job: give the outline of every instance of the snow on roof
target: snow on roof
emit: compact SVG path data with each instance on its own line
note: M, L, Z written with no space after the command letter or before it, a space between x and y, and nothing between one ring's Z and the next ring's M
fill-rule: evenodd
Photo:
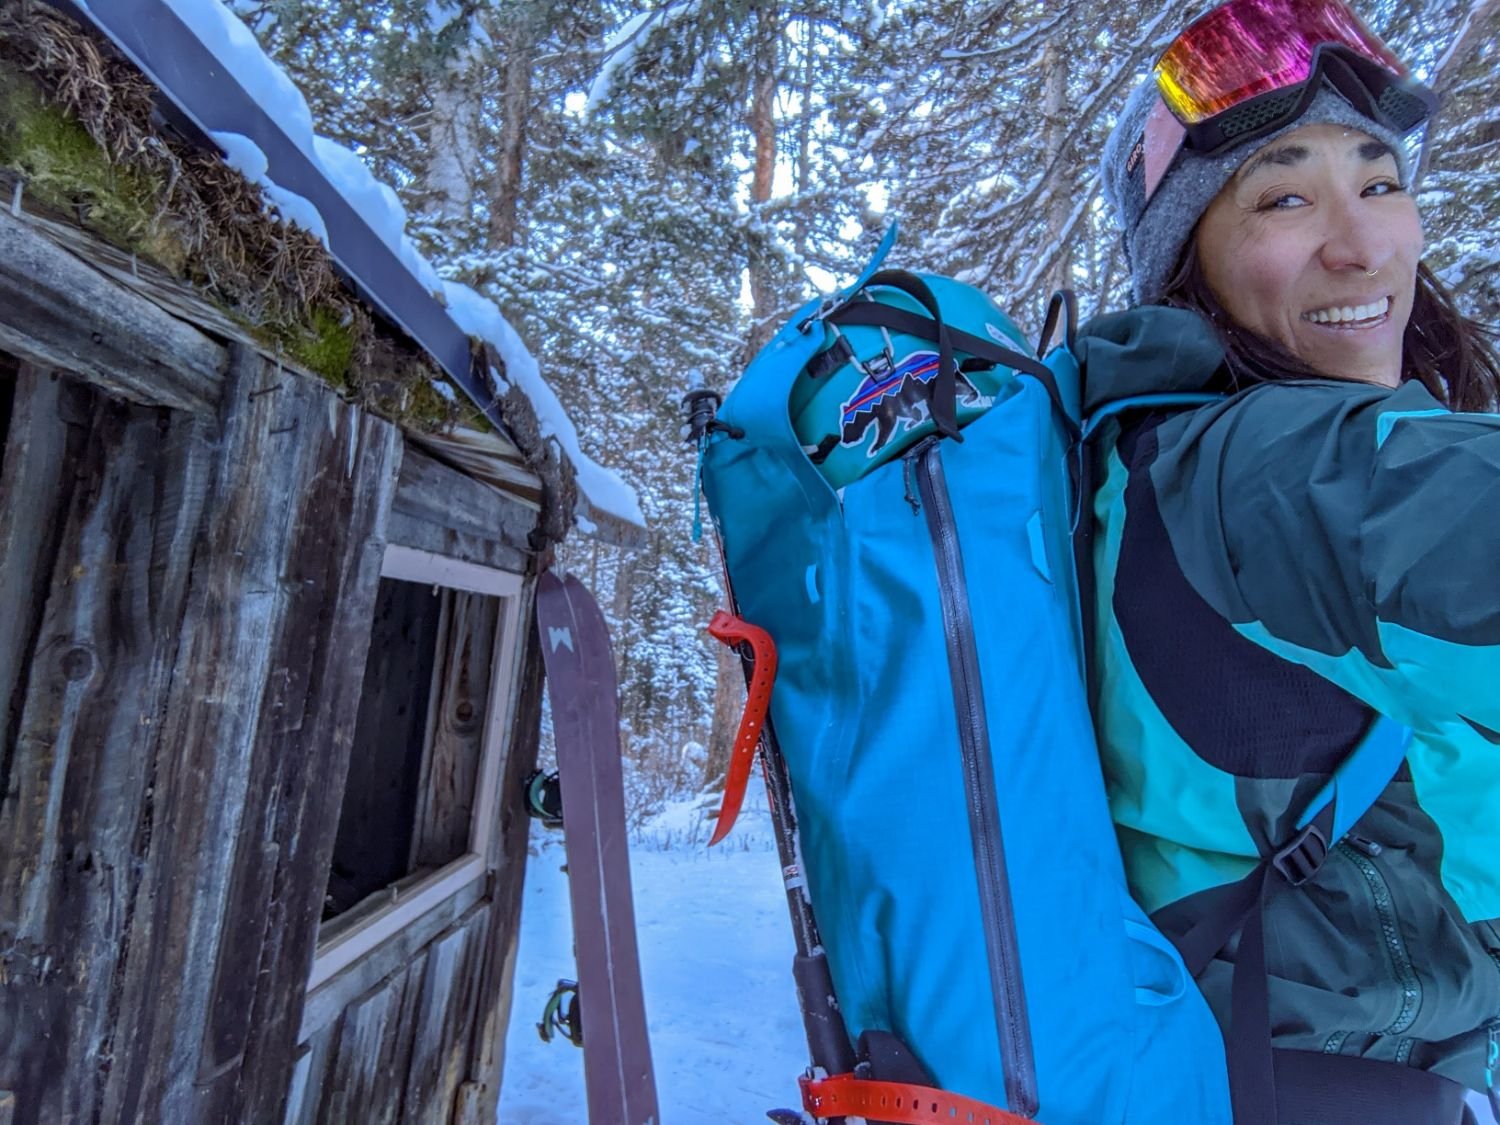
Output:
M482 337L496 348L507 364L507 375L527 396L535 409L543 434L556 440L576 471L578 486L591 507L643 528L646 524L637 496L619 476L582 453L576 428L543 376L537 362L495 304L466 286L444 282L407 233L407 214L394 190L375 177L357 154L314 131L311 112L301 92L264 52L250 30L218 0L164 0L224 69L272 118L430 294L447 304L450 317L464 333ZM227 153L227 162L263 189L268 206L285 221L296 223L328 245L327 226L311 201L276 184L268 175L268 159L253 141L235 133L215 132L212 139ZM430 10L435 21L442 18L448 5L435 3Z
M556 439L574 465L579 487L593 506L643 527L645 523L636 494L617 475L578 453L578 433L558 398L541 374L539 365L494 303L466 285L448 281L444 286L448 312L463 331L491 342L506 364L505 378L519 387L532 403L543 436Z

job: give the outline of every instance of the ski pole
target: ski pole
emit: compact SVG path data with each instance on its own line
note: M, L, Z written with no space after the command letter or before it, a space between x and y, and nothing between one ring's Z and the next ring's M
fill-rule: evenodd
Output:
M768 715L760 730L760 757L794 937L793 978L809 1051L810 1071L822 1070L827 1076L852 1073L856 1059L837 1001L830 970L808 894L797 838L797 823L789 773ZM685 413L684 439L699 448L700 461L709 436L719 431L731 439L743 437L743 431L719 421L715 416L722 397L701 387L701 375L681 402ZM714 540L718 550L729 613L738 618L739 612L722 542L715 527ZM733 644L741 660L749 692L755 683L755 653L748 643Z

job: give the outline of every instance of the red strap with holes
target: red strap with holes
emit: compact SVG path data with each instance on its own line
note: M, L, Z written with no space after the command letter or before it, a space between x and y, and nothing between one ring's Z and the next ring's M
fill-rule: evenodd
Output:
M925 1125L941 1122L951 1125L1037 1125L1035 1121L952 1092L919 1085L861 1079L849 1073L820 1079L799 1078L805 1110L815 1118L858 1116L901 1125Z
M710 847L724 838L732 828L741 806L754 757L764 726L777 664L774 642L765 630L750 624L724 610L719 610L708 625L709 634L730 647L747 642L753 653L753 669L746 705L731 753L723 800L715 830L709 842Z

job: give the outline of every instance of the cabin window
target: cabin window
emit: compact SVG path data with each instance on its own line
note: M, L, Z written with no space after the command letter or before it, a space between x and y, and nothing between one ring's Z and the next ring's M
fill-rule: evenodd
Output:
M392 545L385 556L365 665L362 693L330 869L312 983L325 979L435 903L484 875L488 845L495 829L497 777L508 717L518 625L519 576Z

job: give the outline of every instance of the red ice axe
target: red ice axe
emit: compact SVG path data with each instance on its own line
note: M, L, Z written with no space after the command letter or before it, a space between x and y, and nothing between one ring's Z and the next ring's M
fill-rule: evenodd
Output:
M749 684L746 704L731 753L721 809L709 846L719 843L732 829L741 807L752 763L763 732L777 664L775 645L768 632L720 609L708 625L709 634L732 648L748 643L753 657L753 673Z

